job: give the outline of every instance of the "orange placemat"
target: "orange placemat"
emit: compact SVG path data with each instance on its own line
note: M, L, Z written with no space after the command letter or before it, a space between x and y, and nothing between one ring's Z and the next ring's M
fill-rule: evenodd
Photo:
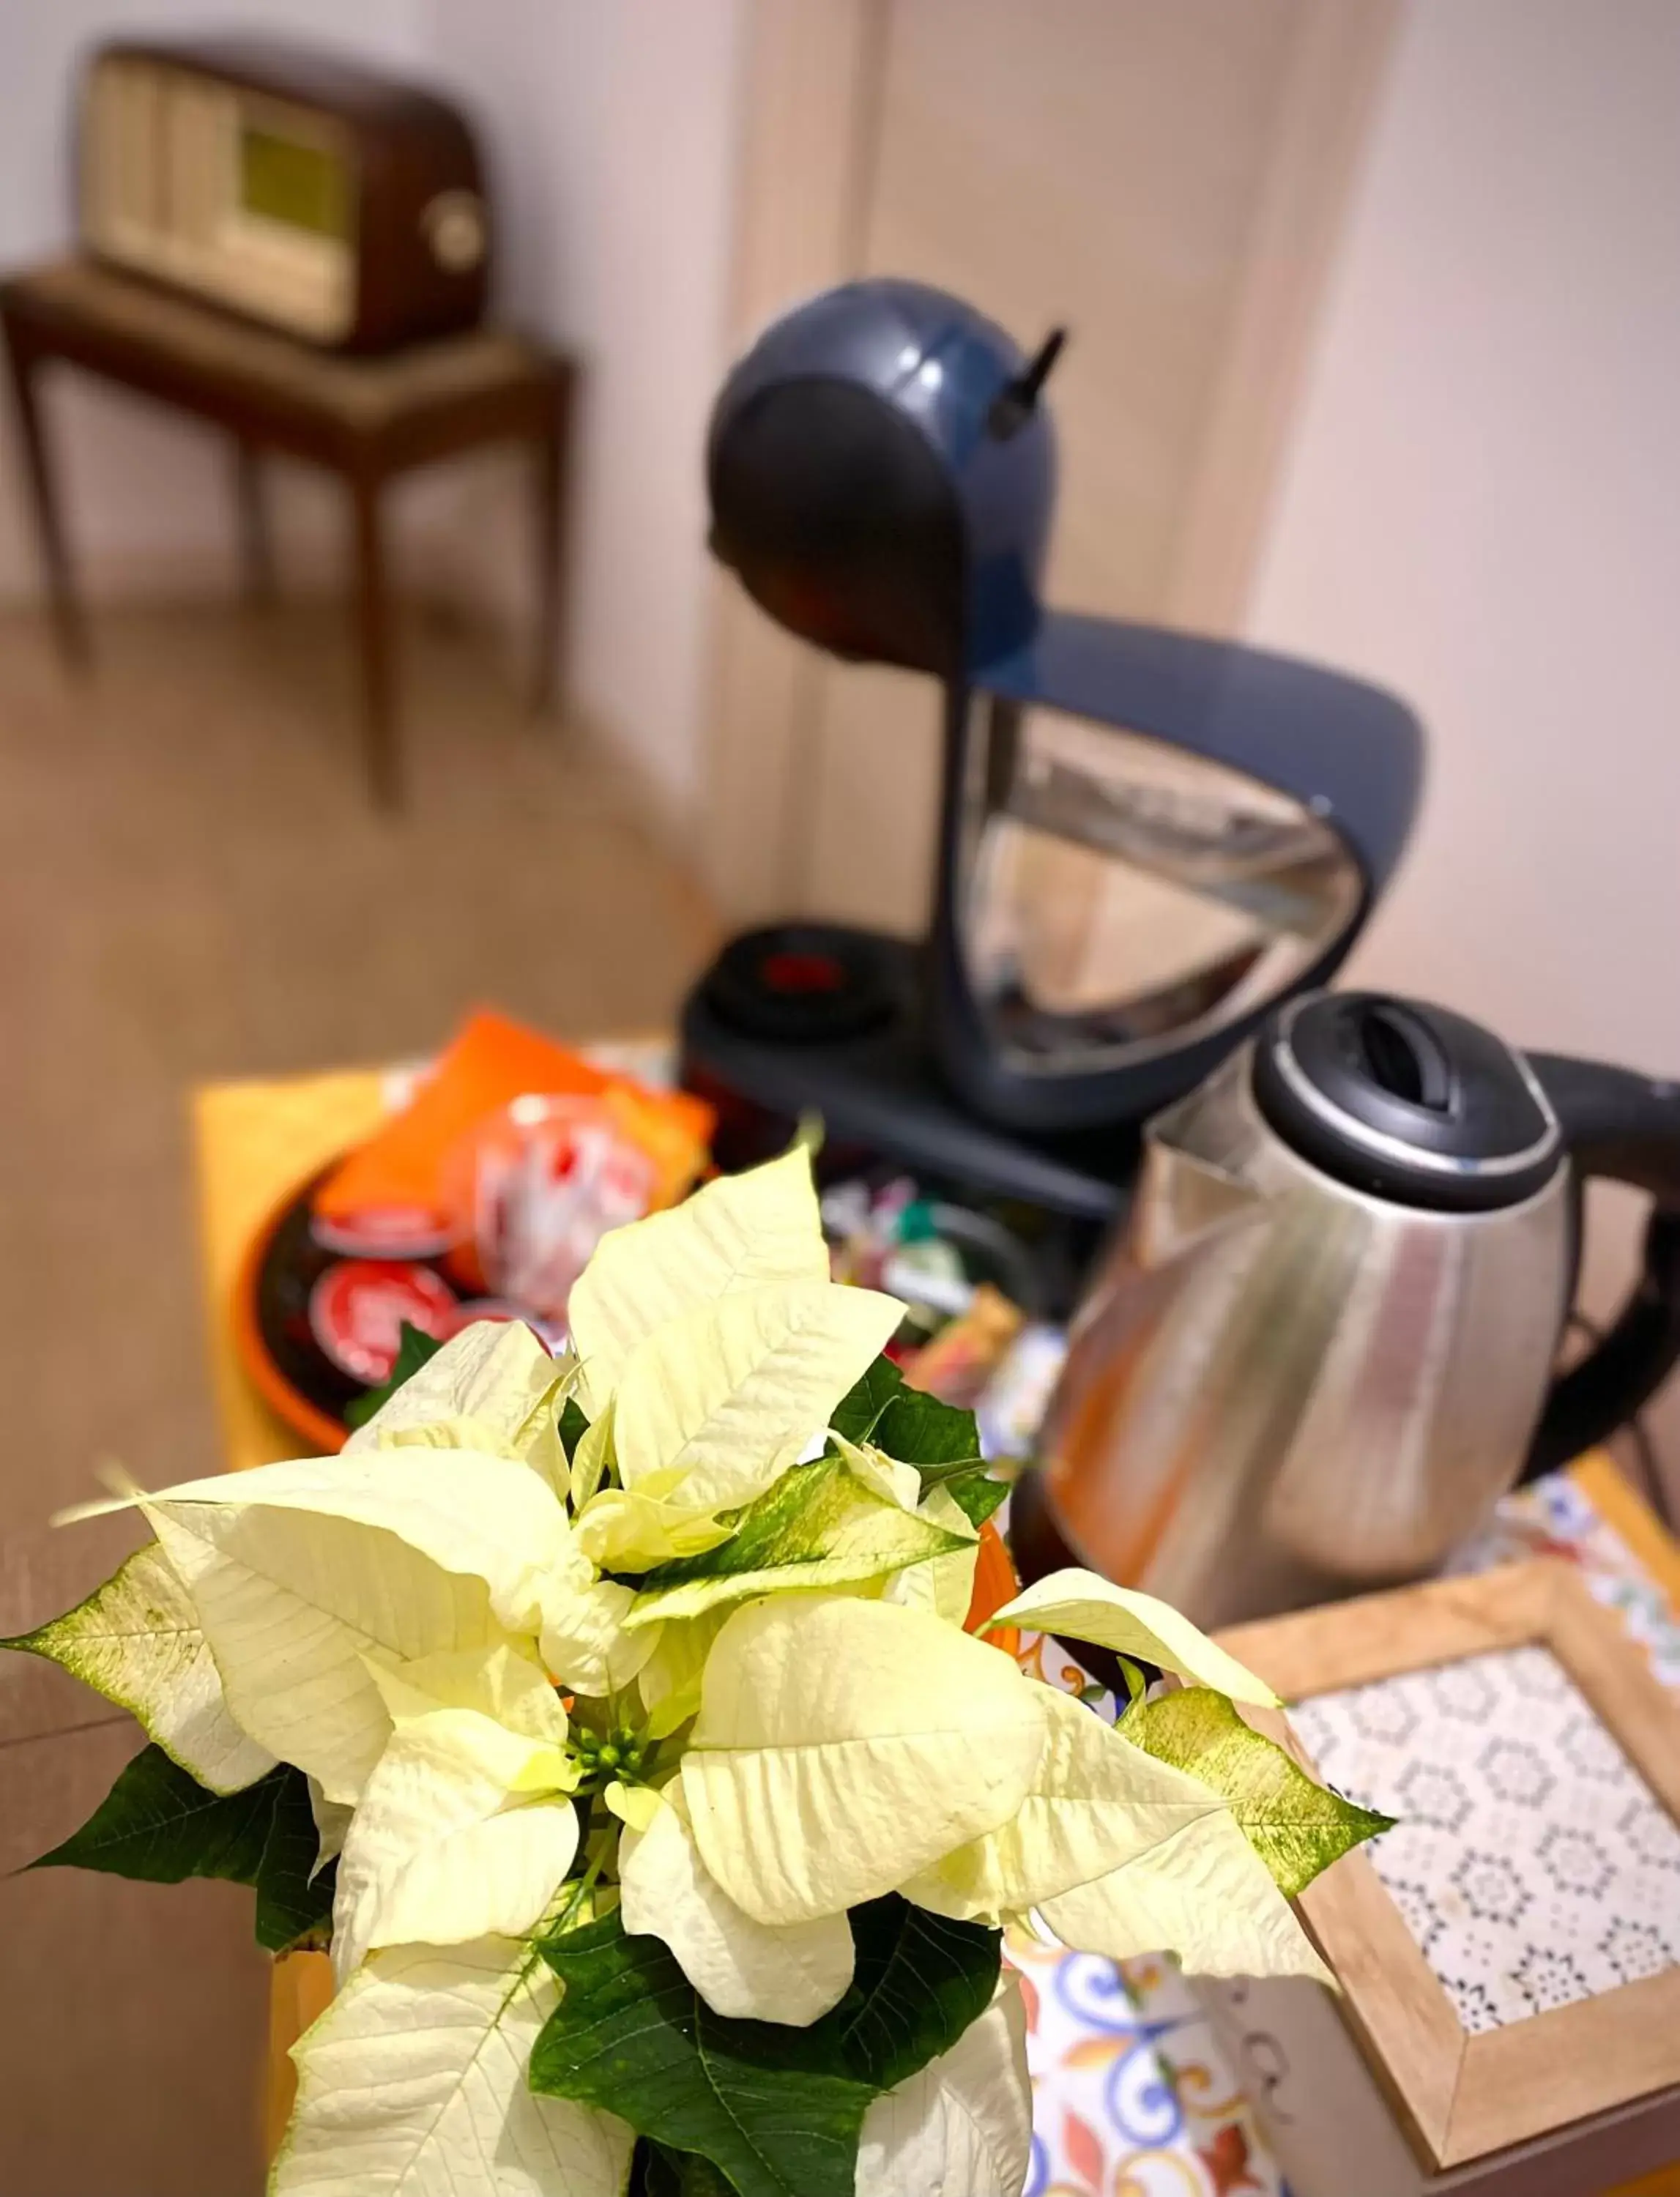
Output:
M282 1079L225 1082L200 1088L194 1101L199 1227L213 1386L228 1468L240 1469L299 1454L298 1440L258 1396L240 1365L234 1336L234 1291L250 1241L289 1190L368 1133L384 1119L403 1087L388 1072L350 1070Z
M1612 1527L1649 1577L1664 1590L1677 1616L1680 1616L1680 1545L1603 1449L1588 1452L1569 1468L1569 1478L1582 1490L1600 1516Z

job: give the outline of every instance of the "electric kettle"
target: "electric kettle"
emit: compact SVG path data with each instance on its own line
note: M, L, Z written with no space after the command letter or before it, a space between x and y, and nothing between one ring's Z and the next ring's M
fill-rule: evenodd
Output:
M1150 1121L1133 1214L1089 1289L1045 1429L1043 1470L1017 1491L1017 1556L1029 1576L1068 1556L1167 1599L1205 1626L1225 1624L1422 1574L1437 1567L1519 1478L1562 1464L1634 1414L1680 1357L1680 1087L1606 1064L1516 1051L1472 1021L1435 1006L1380 994L1317 994L1287 1002L1207 1081ZM1626 1181L1653 1195L1642 1278L1608 1333L1573 1371L1554 1371L1578 1269L1582 1179L1596 1174Z

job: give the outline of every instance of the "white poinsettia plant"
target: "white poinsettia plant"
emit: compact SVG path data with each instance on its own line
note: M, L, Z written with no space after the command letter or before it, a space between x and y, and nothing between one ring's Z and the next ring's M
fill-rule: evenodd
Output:
M55 1659L136 1716L150 1739L86 1826L43 1859L156 1880L217 1875L252 1884L264 1946L330 1946L337 1995L296 2047L298 2101L269 2184L275 2197L1017 2197L1028 2174L1030 2119L1022 2001L999 1949L1009 1921L1099 1955L1167 1951L1203 1972L1324 1975L1288 1897L1382 1822L1317 1787L1231 1707L1273 1702L1270 1690L1166 1605L1075 1570L1045 1579L990 1620L1101 1644L1187 1683L1134 1701L1116 1726L966 1626L982 1524L1003 1493L980 1462L972 1418L906 1388L882 1352L901 1316L893 1299L831 1283L808 1159L799 1151L605 1238L571 1296L571 1352L557 1360L520 1325L471 1327L411 1374L339 1454L131 1495L156 1536L78 1609L9 1645Z

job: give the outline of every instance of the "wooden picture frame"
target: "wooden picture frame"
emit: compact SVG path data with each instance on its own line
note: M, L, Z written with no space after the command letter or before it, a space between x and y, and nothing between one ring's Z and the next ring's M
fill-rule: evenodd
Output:
M1344 1989L1341 2012L1425 2169L1436 2172L1460 2166L1680 2084L1680 1966L1481 2033L1469 2033L1368 1858L1358 1852L1338 1863L1301 1896L1300 1911ZM1576 1569L1559 1559L1539 1559L1230 1629L1220 1642L1290 1702L1525 1644L1549 1649L1667 1813L1680 1820L1680 1711L1613 1617L1595 1603ZM1307 1768L1312 1764L1292 1731L1278 1733Z

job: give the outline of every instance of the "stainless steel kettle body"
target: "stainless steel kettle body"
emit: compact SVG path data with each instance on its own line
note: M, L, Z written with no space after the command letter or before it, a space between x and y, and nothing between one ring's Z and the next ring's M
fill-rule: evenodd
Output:
M1565 1097L1590 1081L1602 1116L1606 1075L1639 1118L1646 1174L1680 1179L1680 1098L1622 1071L1528 1060L1442 1011L1352 995L1293 1004L1200 1088L1151 1122L1131 1222L1089 1290L1045 1432L1046 1493L1061 1536L1084 1562L1167 1599L1208 1626L1429 1571L1480 1523L1530 1458L1575 1278L1577 1203L1569 1131L1539 1072L1550 1067ZM1680 1262L1672 1256L1677 1224L1665 1216L1655 1260L1628 1315L1648 1344L1632 1382L1626 1364L1599 1369L1597 1415L1637 1403L1680 1351Z

